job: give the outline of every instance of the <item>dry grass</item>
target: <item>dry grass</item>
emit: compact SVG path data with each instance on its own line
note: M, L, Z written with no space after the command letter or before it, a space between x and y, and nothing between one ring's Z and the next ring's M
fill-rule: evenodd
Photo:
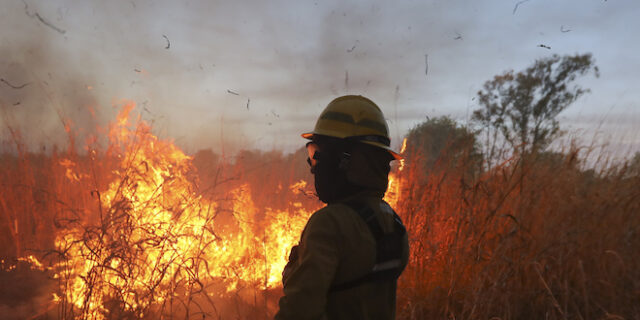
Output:
M580 153L575 149L562 154L545 154L525 157L514 157L476 177L469 174L470 156L436 165L425 179L413 179L419 174L411 170L420 170L418 158L410 159L403 175L404 190L400 211L407 221L411 233L412 261L401 279L398 319L640 319L640 236L640 176L633 174L623 165L598 171L581 169Z
M484 172L478 172L476 157L467 152L452 159L442 156L426 174L420 152L413 152L401 174L402 194L397 210L408 226L412 250L410 265L399 281L398 319L640 319L640 176L623 165L593 171L584 169L585 152L572 149L562 154L514 157ZM84 157L73 152L27 153L21 143L15 130L10 153L1 156L0 173L0 256L7 261L32 254L59 262L65 259L65 251L53 246L55 236L72 228L85 231L84 242L72 244L88 246L88 259L99 260L95 252L105 250L118 255L136 271L140 247L115 238L116 230L135 229L127 219L129 211L126 202L114 202L114 207L101 209L99 198L114 178L113 172L118 166L117 150L89 151ZM224 191L248 181L257 207L291 208L289 203L294 200L310 208L318 204L303 192L298 199L289 199L281 190L293 182L308 178L302 154L286 156L278 153L246 152L232 163L211 156L196 158L193 162L203 171L193 180L201 183L200 193L207 198L236 201ZM173 302L152 310L150 305L157 302L153 284L139 295L141 310L123 307L123 299L112 298L110 317L152 317L159 314L181 318L269 318L273 313L280 290L262 290L251 284L217 302L206 301L205 296ZM10 306L24 318L24 310L40 310L29 315L47 319L92 318L68 303L61 303L42 315L51 305L34 294L19 301L2 299L3 311ZM174 292L197 291L203 288L196 277L170 288ZM1 275L8 286L22 280L14 271L3 270ZM132 170L123 183L123 189L130 188L141 178ZM94 272L109 272L108 264L102 263ZM195 313L193 304L208 305ZM178 274L165 275L158 269L157 279ZM144 241L158 244L151 235ZM192 266L185 263L182 268L187 271ZM32 272L19 264L24 273Z
M84 156L72 151L36 154L25 152L18 134L2 155L0 197L1 257L5 262L0 269L4 289L0 302L5 318L95 319L98 312L105 319L140 318L228 318L251 319L269 318L275 311L280 289L265 289L270 258L260 241L272 241L266 231L255 230L255 237L248 238L237 258L227 265L211 259L212 253L224 243L227 232L244 228L255 229L272 214L282 211L297 212L290 202L294 201L311 208L316 201L304 193L292 198L288 187L301 173L291 165L293 157L275 153L247 152L233 163L211 163L214 158L205 156L194 161L172 159L173 145L156 139L144 125L138 125L126 141L113 141L106 149L92 144ZM239 206L252 196L264 211L254 216L239 211ZM49 267L42 270L16 259L32 254ZM40 279L30 291L21 290L24 294L16 295L11 288L23 288L24 277ZM251 265L253 276L240 275L242 265ZM248 198L236 192L251 181ZM192 163L208 169L199 177ZM172 215L171 221L154 217L165 213ZM58 303L51 303L53 293L60 299ZM150 172L161 168L161 177ZM226 292L231 282L234 286L234 292ZM213 267L224 268L222 278L219 271ZM95 305L104 305L104 310L96 309ZM203 223L204 228L193 227Z

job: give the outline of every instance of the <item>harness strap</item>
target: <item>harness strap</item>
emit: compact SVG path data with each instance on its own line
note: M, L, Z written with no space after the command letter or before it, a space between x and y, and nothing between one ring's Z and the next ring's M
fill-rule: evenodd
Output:
M355 202L343 203L348 206L360 216L367 225L376 242L376 263L370 272L361 277L342 283L330 286L329 292L334 292L353 288L368 282L377 281L395 281L401 272L400 268L402 264L401 258L402 254L402 239L406 231L399 216L389 207L394 216L394 232L387 234L384 233L380 225L375 217L375 212L368 206Z

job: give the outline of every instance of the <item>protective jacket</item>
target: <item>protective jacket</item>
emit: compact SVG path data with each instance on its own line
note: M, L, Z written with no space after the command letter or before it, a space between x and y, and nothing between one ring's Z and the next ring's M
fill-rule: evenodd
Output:
M292 252L289 263L283 273L284 296L280 300L279 305L280 309L275 318L279 320L290 319L393 319L395 315L396 291L396 281L366 281L351 287L335 290L336 286L361 278L370 273L376 263L376 242L368 225L347 203L356 202L364 204L373 210L376 219L385 233L391 233L394 229L394 219L393 212L382 200L383 193L375 191L364 191L336 203L330 204L312 215L304 229L296 252ZM402 242L401 271L406 266L409 252L407 237L405 233Z

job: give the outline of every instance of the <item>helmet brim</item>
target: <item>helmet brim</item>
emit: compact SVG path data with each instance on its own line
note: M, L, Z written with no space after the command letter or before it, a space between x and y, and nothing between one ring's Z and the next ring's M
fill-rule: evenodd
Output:
M402 155L396 152L388 146L378 142L370 141L359 141L362 143L368 144L385 150L391 154L395 160L399 160L403 159ZM311 140L314 135L321 135L333 137L338 138L346 138L332 132L313 132L309 132L301 134L301 137Z

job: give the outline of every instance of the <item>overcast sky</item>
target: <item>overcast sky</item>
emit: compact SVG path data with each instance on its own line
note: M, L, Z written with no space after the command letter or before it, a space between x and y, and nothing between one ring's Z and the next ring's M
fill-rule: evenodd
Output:
M477 106L475 96L484 82L509 69L522 70L538 59L556 54L592 53L601 73L600 79L588 74L579 84L592 90L561 114L563 128L579 136L590 137L598 131L620 149L639 150L640 133L632 126L639 123L640 91L638 77L640 73L640 0L406 1L155 1L1 0L0 5L0 104L2 111L3 138L7 139L6 123L19 128L30 145L60 144L65 135L59 118L70 118L80 137L111 120L123 99L135 100L143 117L153 122L156 134L173 140L190 153L205 147L219 152L223 143L229 152L242 148L280 149L290 151L304 143L299 134L312 128L319 113L330 100L341 94L363 94L380 104L389 122L394 145L411 128L429 117L449 115L463 123Z

